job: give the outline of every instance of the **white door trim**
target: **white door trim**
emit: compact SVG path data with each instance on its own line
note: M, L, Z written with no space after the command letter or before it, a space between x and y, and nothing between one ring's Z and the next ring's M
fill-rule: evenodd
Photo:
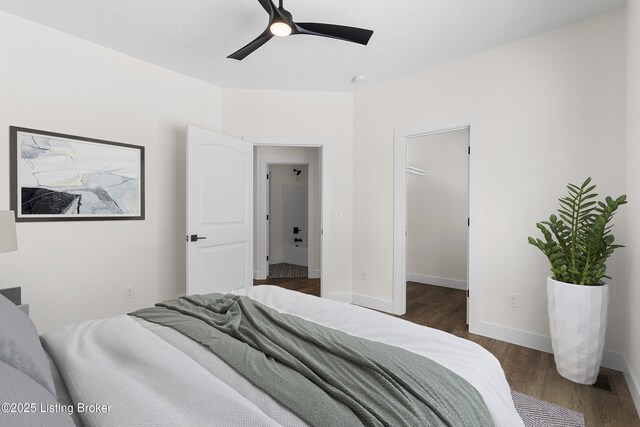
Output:
M269 203L268 198L269 193L266 175L269 171L271 165L304 165L308 166L308 182L307 187L308 209L307 228L308 258L307 262L309 274L312 275L312 267L320 268L320 266L315 266L315 241L316 229L315 222L316 174L316 167L315 162L311 161L306 157L300 156L273 156L260 158L260 174L258 197L258 219L262 224L259 235L258 252L259 268L257 272L257 279L265 279L268 274L268 263L265 256L269 253L268 242L269 244L269 224L266 218Z
M329 269L329 247L331 208L329 203L330 197L330 185L329 174L325 173L330 169L330 154L329 147L325 138L315 137L262 137L244 136L242 139L249 141L255 146L263 146L304 147L319 148L317 169L320 175L321 191L321 213L320 230L321 246L320 267L321 284L320 297L326 297L323 277L327 277ZM263 249L260 248L267 243L265 243L260 243L259 252ZM258 199L259 207L262 203L262 200ZM259 236L263 242L267 239ZM266 216L262 219L266 224ZM266 228L265 224L260 228ZM311 192L308 197L311 199ZM258 198L262 197L259 193ZM266 263L266 255L264 259ZM266 252L266 245L264 251Z
M409 138L455 130L469 128L469 144L471 152L469 160L469 215L470 219L468 253L469 323L469 329L473 334L479 322L479 299L476 292L481 279L481 268L479 256L481 252L480 239L481 222L480 211L480 171L481 147L478 121L472 117L462 117L394 130L394 218L393 243L394 247L393 258L394 265L393 282L393 309L395 314L404 314L406 310L406 238L405 234L406 226L406 143Z

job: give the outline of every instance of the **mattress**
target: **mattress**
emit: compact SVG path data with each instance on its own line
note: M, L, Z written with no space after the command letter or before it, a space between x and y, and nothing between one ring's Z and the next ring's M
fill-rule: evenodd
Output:
M129 316L119 316L114 318L90 321L53 331L43 336L44 345L56 364L74 402L83 404L108 405L108 410L77 414L86 426L300 426L307 425L274 399L242 377L203 346L172 329ZM524 425L514 407L504 373L495 357L478 345L447 333L418 325L364 308L307 295L272 286L257 286L233 292L247 296L278 311L295 315L330 328L341 330L352 335L397 346L432 359L464 378L480 392L497 426L515 427Z

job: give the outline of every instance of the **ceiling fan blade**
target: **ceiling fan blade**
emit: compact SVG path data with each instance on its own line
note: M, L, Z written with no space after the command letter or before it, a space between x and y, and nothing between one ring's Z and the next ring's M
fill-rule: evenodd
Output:
M233 58L231 59L241 60L256 50L270 40L273 36L268 29L264 32L254 40L248 44L237 51L228 56L227 58Z
M365 29L353 27L329 24L317 23L294 23L294 34L302 34L320 36L338 39L352 42L364 45L367 45L374 31Z
M276 8L274 4L273 4L271 0L258 0L259 2L265 10L270 16L273 16L274 11Z

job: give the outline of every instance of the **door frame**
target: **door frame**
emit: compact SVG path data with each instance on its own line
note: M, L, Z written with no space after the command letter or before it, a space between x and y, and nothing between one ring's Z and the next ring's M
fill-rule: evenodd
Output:
M252 143L254 147L262 146L285 147L318 148L318 160L317 171L319 175L321 188L320 195L320 247L321 251L320 256L320 297L326 297L326 288L323 277L327 277L329 269L329 247L331 210L329 205L330 195L330 182L328 174L324 172L330 169L330 152L329 145L324 137L269 137L243 136L242 139ZM258 244L258 251L259 261L266 263L266 245L262 238L262 229L261 232L256 234L261 241ZM262 206L264 195L263 191L259 191L257 205ZM266 226L266 216L262 216L262 228L263 230ZM263 257L260 252L264 246ZM306 160L301 163L308 163Z
M468 307L469 331L473 333L479 323L479 305L480 299L477 295L481 278L481 270L480 257L481 252L480 239L481 222L480 207L480 195L481 147L478 121L473 117L468 116L424 124L394 130L394 182L393 277L393 306L394 314L404 314L406 310L406 228L407 224L406 211L407 198L406 189L406 168L407 164L406 153L407 140L416 137L469 128L469 216L470 220L468 238Z
M316 194L316 164L307 159L299 156L281 156L277 157L266 157L261 159L259 170L260 172L257 211L258 219L262 224L258 239L257 252L259 269L257 272L259 280L267 277L268 273L268 267L270 263L266 260L266 256L269 255L270 232L269 227L269 220L267 220L267 213L271 216L269 206L270 188L270 184L266 177L270 170L270 165L304 165L308 167L307 202L307 248L308 256L307 258L308 270L310 278L315 278L311 268L315 261L315 240L316 228L315 224L316 210L315 202ZM305 148L316 148L314 147L302 147Z

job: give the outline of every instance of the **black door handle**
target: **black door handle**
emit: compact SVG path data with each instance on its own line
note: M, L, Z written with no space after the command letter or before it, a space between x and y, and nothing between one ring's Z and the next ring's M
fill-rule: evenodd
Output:
M190 234L190 241L193 242L197 242L195 241L206 239L206 237L200 237L196 234L192 234L191 236Z

